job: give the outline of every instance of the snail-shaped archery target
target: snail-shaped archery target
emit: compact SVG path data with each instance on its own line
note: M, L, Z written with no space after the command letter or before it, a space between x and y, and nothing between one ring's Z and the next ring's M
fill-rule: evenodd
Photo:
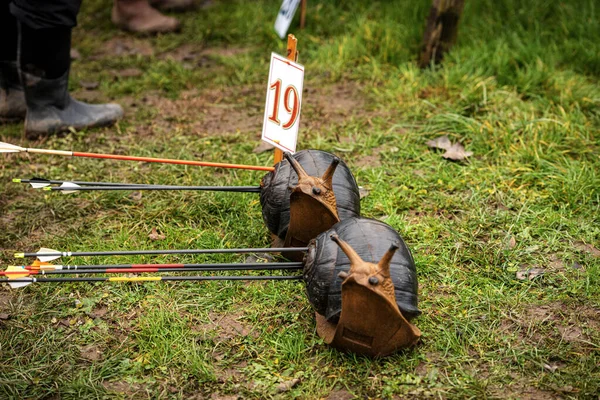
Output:
M327 342L338 348L375 356L386 355L398 349L416 343L421 333L409 320L420 314L417 305L417 283L414 262L409 250L397 232L386 224L370 219L352 218L340 222L330 230L321 234L310 243L305 262L304 275L309 300L317 312L317 329L319 334Z
M267 174L261 182L261 200L263 218L270 232L287 246L302 246L340 220L360 215L360 197L358 187L352 174L344 162L330 153L316 150L304 150L291 155L286 153L286 159L276 165L274 171Z

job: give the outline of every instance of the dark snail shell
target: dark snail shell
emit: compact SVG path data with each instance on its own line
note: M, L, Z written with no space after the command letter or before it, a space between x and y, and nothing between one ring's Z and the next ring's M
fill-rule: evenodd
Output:
M328 231L322 233L309 244L309 249L305 259L304 276L308 297L316 312L322 315L330 322L337 323L342 309L341 298L341 286L343 279L337 275L342 271L348 272L350 268L350 260L329 236L335 233L352 247L364 261L377 264L390 247L390 243L397 242L399 247L392 259L390 266L390 275L394 286L396 302L403 316L409 320L419 315L417 296L418 288L415 264L409 249L396 231L388 225L376 220L364 218L352 218L343 220L336 224Z
M286 159L275 165L275 170L264 176L261 182L261 189L260 199L264 221L270 232L285 240L290 220L290 199L291 189L298 184L298 176ZM345 163L341 160L333 176L333 189L336 199L338 213L341 220L360 215L360 198L358 186L354 177ZM321 177L331 164L335 157L332 153L316 150L303 150L292 155L309 175Z

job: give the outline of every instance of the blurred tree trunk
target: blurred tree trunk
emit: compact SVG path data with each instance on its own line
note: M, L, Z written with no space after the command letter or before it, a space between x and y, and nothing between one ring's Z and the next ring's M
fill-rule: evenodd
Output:
M456 41L458 30L458 23L463 10L464 0L433 0L433 2L427 21L419 62L419 67L424 68L432 63L438 63L442 61L444 55Z

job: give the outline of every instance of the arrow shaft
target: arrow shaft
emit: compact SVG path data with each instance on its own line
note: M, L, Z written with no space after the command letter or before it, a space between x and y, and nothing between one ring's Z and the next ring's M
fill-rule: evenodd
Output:
M46 190L57 191L93 191L114 190L112 191L121 190L127 191L156 190L183 190L206 191L238 192L250 192L259 193L262 189L258 186L174 186L152 185L131 185L127 186L123 185L111 186L93 186L71 187L47 187Z
M23 183L27 184L36 183L59 184L62 184L66 182L70 182L78 185L93 186L129 186L133 187L144 186L168 186L166 185L162 185L140 184L122 183L102 182L76 181L53 180L41 179L15 179L14 182L17 183Z
M303 252L309 249L306 247L291 247L287 248L255 248L219 249L193 249L171 250L147 250L125 251L88 252L40 252L18 253L14 254L16 258L31 257L45 257L60 256L64 257L79 256L103 256L126 255L159 255L182 254L208 254L241 253L267 253L290 252Z
M266 171L273 171L275 167L261 166L257 166L225 163L207 162L188 160L178 160L174 159L158 158L135 156L118 155L82 152L75 152L47 150L43 150L43 153L48 154L68 155L77 157L81 157L103 159L110 159L130 161L151 162L184 165L189 165L209 167L214 167L238 169L242 169ZM28 152L33 152L30 150L41 150L39 149L27 149Z
M303 279L301 275L293 275L291 276L170 276L148 277L93 277L73 278L69 277L65 278L37 278L37 277L6 280L0 280L0 283L22 283L67 282L135 282L158 281L239 281L262 280L299 280Z
M59 274L83 274L106 273L131 273L154 272L179 272L202 271L225 271L248 270L297 270L303 267L302 262L278 262L274 263L252 263L242 264L238 263L222 264L136 264L114 265L97 265L75 266L55 266L59 269L52 269L52 265L39 267L35 266L29 266L25 267L25 271L6 271L0 272L0 275L22 275L25 273L32 275Z
M198 161L190 160L182 160L136 156L82 152L78 152L46 149L26 148L21 147L2 142L0 142L0 153L5 153L24 152L41 154L93 158L100 159L108 159L132 161L188 165L240 169L267 171L273 171L275 167L236 164Z

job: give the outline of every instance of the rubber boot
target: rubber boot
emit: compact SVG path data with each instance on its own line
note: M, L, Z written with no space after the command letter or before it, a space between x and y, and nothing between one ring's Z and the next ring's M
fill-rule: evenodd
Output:
M176 31L180 28L180 24L178 20L164 15L154 8L150 6L148 0L114 0L112 11L112 22L122 30L138 33L147 34L163 33Z
M28 139L35 139L44 135L69 131L71 129L80 130L85 128L111 125L123 115L123 109L118 104L107 104L91 105L73 99L68 92L69 70L62 76L55 79L47 79L22 71L23 85L27 107L27 113L25 121L25 134Z
M0 61L0 120L22 120L26 114L26 108L25 97L18 70L17 63L13 61Z

